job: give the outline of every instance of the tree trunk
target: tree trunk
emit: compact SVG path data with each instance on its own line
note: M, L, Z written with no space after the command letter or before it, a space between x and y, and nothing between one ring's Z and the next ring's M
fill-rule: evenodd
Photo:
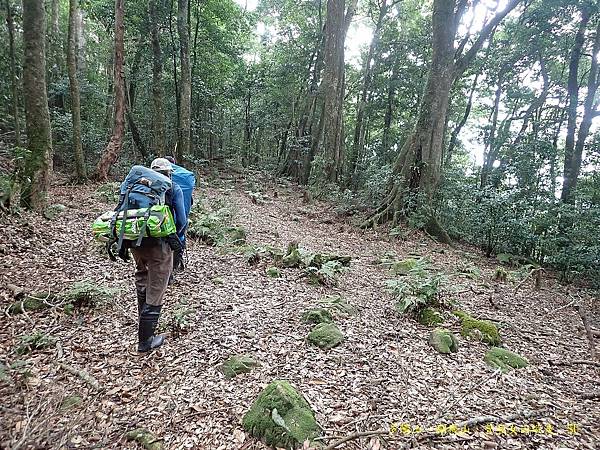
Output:
M15 147L21 147L21 130L18 105L18 76L16 72L16 61L14 41L15 30L11 2L10 0L5 0L6 10L7 13L6 20L9 38L9 73L11 81L12 109L15 137Z
M182 161L185 155L190 155L191 123L191 76L189 52L189 0L178 0L178 7L177 22L180 45L180 65L181 69L180 84L180 95L179 134L179 141L177 149L177 160Z
M425 89L420 104L418 116L414 130L405 142L398 156L394 166L392 183L387 197L373 215L362 226L372 226L379 223L391 221L395 224L405 217L406 212L419 207L424 208L424 213L429 216L425 229L445 243L450 241L447 234L439 224L433 212L433 199L440 179L442 154L446 121L450 92L453 84L462 74L475 57L477 53L505 16L519 4L520 0L511 0L503 11L495 15L482 29L467 52L462 55L462 45L457 52L454 46L457 31L466 3L446 0L434 0L433 13L432 60Z
M475 75L470 91L466 106L465 111L460 121L454 129L451 134L451 136L444 160L444 166L450 165L458 139L460 132L466 123L470 114L472 108L473 98L477 85L480 72Z
M115 42L114 65L114 122L112 136L104 151L104 153L97 165L95 177L99 180L103 181L108 179L108 172L117 159L121 150L124 138L125 124L125 94L124 71L124 0L115 0Z
M490 120L491 124L491 127L485 143L483 164L481 169L480 182L480 188L486 187L488 176L493 166L496 155L496 134L498 119L503 80L506 67L503 67L499 72L497 86L495 94L495 98Z
M386 100L386 109L384 117L384 124L382 142L382 153L387 163L387 161L389 152L391 145L390 141L391 127L394 111L394 105L396 94L396 83L398 76L399 66L398 57L394 62L394 63L388 85Z
M153 58L152 75L152 85L153 111L152 115L153 133L152 150L155 155L165 156L166 152L165 135L165 126L163 108L162 66L162 54L158 29L159 17L157 6L157 0L150 0L149 7L149 11L151 34L151 41Z
M575 175L574 170L574 154L577 114L579 87L578 71L582 50L584 43L586 28L590 18L590 12L588 8L583 8L581 12L582 16L570 57L567 93L568 91L567 124L567 133L565 143L565 154L563 176L563 186L561 194L561 200L566 203L571 201L571 192Z
M344 45L347 31L355 11L357 0L352 0L346 13L345 8L345 0L327 0L327 14L325 27L326 33L324 57L325 66L320 90L324 96L324 104L319 129L316 136L317 148L322 149L324 161L324 173L319 175L329 182L337 182L341 171L344 144L343 125L344 68ZM311 157L317 153L311 150Z
M49 183L49 174L51 170L52 143L45 76L46 72L45 53L45 13L43 0L23 0L23 32L24 54L23 79L24 83L24 98L28 155L19 177L21 184L21 206L30 209L39 209L44 206L46 199L46 193Z
M74 153L76 178L81 181L87 178L87 174L85 164L81 136L81 114L79 85L77 77L77 68L76 64L77 58L77 40L78 32L77 30L78 0L69 0L69 15L68 34L67 57L67 63L71 101L72 123L72 137Z
M383 22L388 10L387 0L383 0L380 5L379 12L374 32L369 48L364 67L363 73L362 88L357 101L357 117L354 131L352 152L350 157L347 183L351 185L355 175L356 167L364 146L365 138L364 115L373 75L372 60L378 45Z
M345 0L328 0L327 7L325 53L324 57L325 67L321 88L324 93L324 130L322 147L325 160L324 174L327 181L336 182L338 177L340 161L340 148L342 144L342 132L341 128L342 114L342 106L339 102L340 92L343 88L344 40L343 30L345 11Z
M134 107L136 98L137 80L137 76L145 43L145 36L141 35L129 74L128 83L126 109L126 116L128 127L131 132L135 147L140 153L144 160L148 160L148 151L136 124L134 114Z
M582 120L577 133L577 139L574 150L569 149L569 159L565 150L565 160L564 181L561 199L564 202L568 203L572 202L581 168L582 158L586 140L588 136L595 113L594 109L595 103L595 97L600 81L598 78L598 58L597 56L600 51L600 21L597 26L592 53L590 69L588 75L587 90L584 102L584 108ZM573 146L572 135L569 144Z

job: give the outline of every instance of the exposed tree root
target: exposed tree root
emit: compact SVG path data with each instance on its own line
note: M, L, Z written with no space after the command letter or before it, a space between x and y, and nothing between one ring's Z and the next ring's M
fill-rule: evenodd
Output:
M95 378L86 372L87 371L77 369L63 362L58 362L59 366L68 372L80 378L84 381L96 391L102 391L103 389Z

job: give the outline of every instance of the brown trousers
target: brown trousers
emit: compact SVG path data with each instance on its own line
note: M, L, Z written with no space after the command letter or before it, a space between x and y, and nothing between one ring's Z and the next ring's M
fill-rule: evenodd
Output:
M131 249L136 265L135 280L136 290L146 293L146 303L154 306L158 306L163 304L164 295L167 289L169 279L173 265L173 253L168 244L160 239L153 245L145 245Z

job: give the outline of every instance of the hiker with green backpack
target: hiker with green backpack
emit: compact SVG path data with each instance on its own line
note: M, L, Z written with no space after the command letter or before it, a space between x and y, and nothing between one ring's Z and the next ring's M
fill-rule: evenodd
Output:
M182 191L170 178L172 170L170 162L163 158L157 158L152 163L150 169L142 166L133 166L120 189L120 200L114 212L102 215L93 223L93 231L96 238L106 243L111 259L115 259L112 250L115 245L119 255L123 260L128 260L128 249L132 253L136 264L135 281L137 295L139 323L138 332L138 352L147 352L162 345L165 341L163 336L154 335L160 315L166 290L173 267L173 254L181 255L183 247L176 233L183 231L187 224Z

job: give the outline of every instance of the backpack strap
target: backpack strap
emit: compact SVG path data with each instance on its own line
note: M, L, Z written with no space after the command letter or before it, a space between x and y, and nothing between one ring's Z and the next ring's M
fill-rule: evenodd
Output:
M144 220L141 229L139 236L134 246L138 248L141 244L141 242L145 235L147 226L147 222L152 212L151 213L151 208L147 208L147 210L144 216Z
M118 240L117 251L120 251L122 247L125 231L126 219L127 221L128 203L129 195L132 189L131 187L126 191L123 204L126 205L123 211L123 218L121 224L121 229L119 233ZM111 228L116 238L116 221L118 217L118 212L113 218L111 222Z

